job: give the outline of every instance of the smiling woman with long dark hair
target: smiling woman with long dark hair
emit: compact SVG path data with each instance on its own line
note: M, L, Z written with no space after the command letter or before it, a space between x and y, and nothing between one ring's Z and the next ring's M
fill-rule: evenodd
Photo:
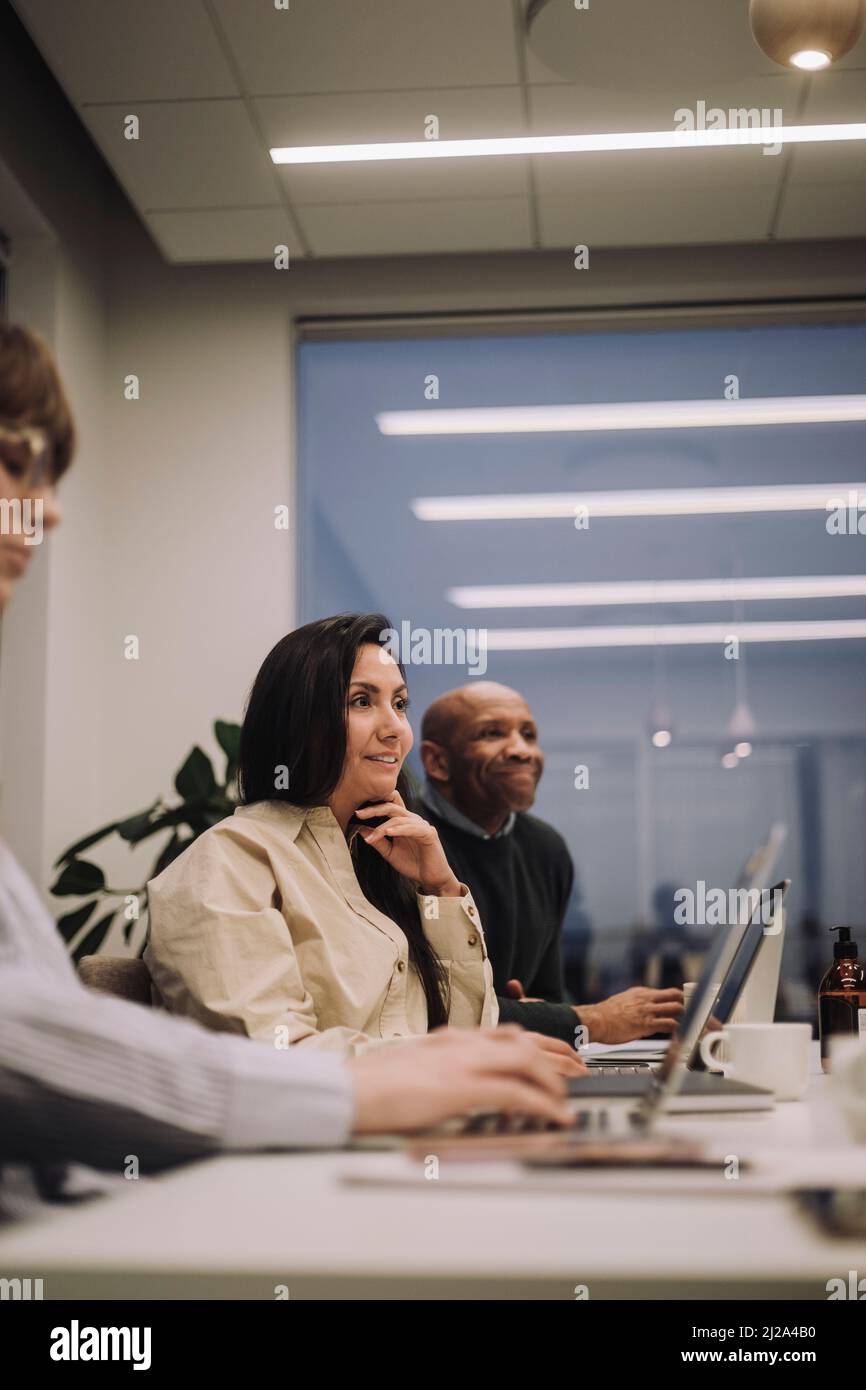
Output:
M384 645L391 626L383 614L349 614L313 622L284 637L271 651L255 679L242 729L239 778L242 803L235 815L204 833L149 886L150 939L146 960L165 1006L211 1026L274 1042L358 1049L386 1040L411 1036L448 1022L463 1026L495 1023L498 1012L481 924L469 891L452 874L434 828L408 808L404 762L413 742L404 672Z

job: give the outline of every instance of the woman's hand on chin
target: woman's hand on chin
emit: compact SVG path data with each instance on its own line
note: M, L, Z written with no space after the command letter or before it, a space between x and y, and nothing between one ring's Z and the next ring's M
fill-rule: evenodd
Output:
M421 893L432 896L460 896L461 888L447 861L435 828L420 816L408 810L396 789L389 800L364 807L354 813L359 820L387 817L376 827L363 825L359 832L365 841L379 853L402 875L417 883Z

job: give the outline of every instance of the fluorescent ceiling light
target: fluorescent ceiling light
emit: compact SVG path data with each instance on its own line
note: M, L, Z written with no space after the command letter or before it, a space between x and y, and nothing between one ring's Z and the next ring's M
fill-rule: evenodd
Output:
M866 123L796 126L764 126L717 130L670 130L545 136L531 136L454 140L431 140L354 144L335 144L270 148L272 162L279 165L530 155L659 149L686 149L767 144L788 144L861 140L866 138Z
M445 597L459 608L582 606L808 599L866 596L866 575L842 575L840 576L741 578L659 581L632 581L469 586L450 588Z
M744 643L866 639L866 619L846 620L693 624L656 626L652 625L534 629L486 629L486 648L491 651L550 650L558 649L706 645L724 646L735 636Z
M625 490L605 492L513 494L413 498L409 505L417 519L427 521L517 520L573 518L584 513L590 518L701 515L795 511L826 511L829 506L866 507L866 482L680 489Z
M862 421L866 418L866 395L829 395L756 398L729 401L724 399L529 406L507 406L449 409L386 411L375 416L380 433L391 436L454 435L553 432L585 432L693 428L739 427Z

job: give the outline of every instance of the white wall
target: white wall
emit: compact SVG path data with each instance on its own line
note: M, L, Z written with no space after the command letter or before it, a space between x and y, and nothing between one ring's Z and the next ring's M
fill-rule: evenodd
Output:
M265 276L174 271L162 265L147 243L133 239L114 262L109 313L109 363L106 376L111 464L106 481L107 532L104 581L107 603L100 671L107 700L103 797L107 811L134 811L171 786L171 775L195 741L211 749L210 729L213 718L239 719L249 684L266 651L293 624L294 534L274 527L275 507L293 506L290 318ZM124 399L123 378L134 373L140 378L140 400ZM140 638L140 660L126 660L123 640L131 634Z

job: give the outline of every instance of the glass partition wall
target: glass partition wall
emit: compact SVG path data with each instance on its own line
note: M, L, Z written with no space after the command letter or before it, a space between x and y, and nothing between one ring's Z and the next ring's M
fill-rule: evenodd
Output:
M688 914L682 892L732 888L748 856L776 822L788 828L775 873L791 877L781 1010L788 1017L811 1017L818 978L832 958L830 925L863 923L866 885L866 426L861 391L866 371L866 328L856 324L580 332L407 334L301 341L298 373L300 619L349 610L384 611L393 623L395 649L407 663L416 741L424 706L445 690L483 678L510 685L526 695L538 722L546 763L535 810L564 834L580 880L568 920L566 949L569 984L580 999L689 967L702 951L701 924L673 920Z

